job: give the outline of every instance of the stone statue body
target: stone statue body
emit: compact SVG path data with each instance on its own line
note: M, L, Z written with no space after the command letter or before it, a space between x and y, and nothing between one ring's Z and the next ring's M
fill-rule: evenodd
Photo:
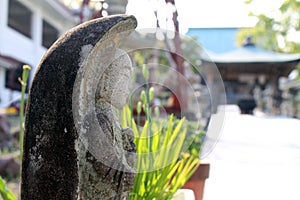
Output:
M95 103L95 107L98 121L103 132L110 142L110 144L104 144L109 147L99 146L99 151L94 151L90 152L89 149L86 149L86 160L81 159L80 165L83 170L81 171L79 183L82 192L80 198L83 199L114 199L118 200L129 199L129 194L130 190L133 185L134 174L133 163L135 159L133 155L129 154L135 152L135 146L133 142L133 134L130 128L122 129L115 116L115 109L119 109L126 104L126 100L128 97L130 90L129 91L131 68L131 64L129 56L121 50L117 49L115 59L111 65L106 69L99 82L97 89ZM101 160L97 159L97 155L92 154L101 154L101 157L105 156L107 160L103 163ZM89 145L97 145L94 142L95 138L93 138L89 141Z
M64 34L51 46L42 59L32 82L28 100L25 125L24 148L22 165L21 200L87 200L91 199L112 200L128 199L130 190L133 184L134 171L133 167L135 146L133 144L133 137L130 129L121 129L114 115L114 109L122 107L125 103L129 93L130 58L124 52L115 48L121 40L120 35L126 37L138 25L134 16L116 15L88 21L75 27ZM105 43L112 38L112 42Z

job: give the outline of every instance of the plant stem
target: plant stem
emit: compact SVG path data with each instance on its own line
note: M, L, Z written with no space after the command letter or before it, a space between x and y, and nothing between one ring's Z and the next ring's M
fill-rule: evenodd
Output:
M147 80L146 83L146 120L149 121L150 124L150 111L149 113L150 109L150 105L149 90L149 84Z
M151 152L152 142L151 126L150 112L151 104L150 106L149 90L149 83L147 79L146 82L146 119L149 123L148 132L148 139L149 137L148 143L149 153ZM149 156L149 160L151 159ZM150 154L149 155L150 157Z
M137 119L138 130L140 130L140 112L139 114L138 112Z
M31 68L29 65L24 65L23 68L22 78L21 80L19 79L20 82L22 86L21 93L20 111L19 113L20 121L19 120L20 130L19 142L20 150L20 159L22 162L23 148L23 142L24 130L23 125L24 111L25 95L27 83L27 79L28 79L29 72Z

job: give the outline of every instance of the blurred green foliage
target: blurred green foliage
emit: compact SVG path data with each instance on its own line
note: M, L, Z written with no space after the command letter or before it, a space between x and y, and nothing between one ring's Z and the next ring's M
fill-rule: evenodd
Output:
M276 10L277 14L276 17L265 14L260 14L256 15L252 12L249 13L250 16L254 16L258 18L258 20L254 28L240 29L237 34L238 44L239 46L245 41L246 36L251 35L255 44L265 49L278 52L295 53L300 52L300 42L291 40L291 34L295 33L295 32L300 30L300 1L296 0L285 0L280 7L279 10ZM244 3L251 4L253 0L249 0Z
M6 183L2 178L0 175L0 190L1 196L3 199L4 200L16 200L16 198L12 192L8 189L7 190Z

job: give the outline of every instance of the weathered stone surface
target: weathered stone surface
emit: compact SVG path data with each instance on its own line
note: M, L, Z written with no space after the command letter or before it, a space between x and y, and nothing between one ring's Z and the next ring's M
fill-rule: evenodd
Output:
M90 70L89 62L85 62L93 51L96 47L101 54L98 59L103 59L103 63L109 63L113 58L109 59L115 52L115 44L113 44L103 42L105 38L112 37L118 33L136 28L136 19L132 16L118 15L105 18L93 20L78 26L63 35L48 51L43 58L37 71L31 87L28 103L28 107L25 124L24 154L22 168L21 198L28 200L58 199L62 200L79 199L84 199L82 193L80 186L84 180L82 174L87 169L81 169L82 162L88 162L93 164L84 166L92 166L95 173L98 169L95 163L97 160L92 151L89 155L89 146L85 146L85 141L80 141L86 137L81 131L86 130L72 117L81 116L81 108L85 106L86 102L80 100L88 100L95 101L95 95L93 99L72 99L74 94L82 92L76 86L76 79L83 79L89 83L84 77L86 69ZM111 197L105 196L86 197L86 199L118 199L123 198L118 196ZM80 109L73 113L74 105L74 100ZM87 153L84 157L80 152L83 148ZM94 79L101 78L94 74ZM95 194L97 194L97 188L94 188Z
M101 75L100 81L94 81L98 84L87 84L86 79L94 79L88 76L95 73L87 73L95 70L104 63L97 60L91 51L89 58L82 64L91 66L83 79L79 79L78 83L85 85L77 88L86 88L79 91L73 98L76 102L77 96L81 101L78 106L73 107L75 119L83 126L78 127L79 133L79 138L76 144L76 147L79 159L78 169L79 179L79 183L80 199L103 199L104 196L108 199L128 199L130 189L133 185L134 173L134 169L135 151L135 146L133 142L133 132L129 129L122 129L116 119L115 112L115 108L121 108L126 104L126 100L129 96L130 90L129 86L131 70L131 61L128 55L120 49L116 49L115 54L115 59L109 65ZM92 101L84 101L88 95L94 100ZM97 86L93 91L92 86ZM80 114L76 117L77 110Z

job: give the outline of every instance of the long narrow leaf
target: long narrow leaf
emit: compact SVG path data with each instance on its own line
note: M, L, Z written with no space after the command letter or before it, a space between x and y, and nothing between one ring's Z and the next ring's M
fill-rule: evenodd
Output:
M170 129L168 128L167 134L169 134L168 140L164 146L165 147L166 147L165 153L165 157L163 166L165 166L169 163L174 161L178 159L178 155L176 150L175 152L174 149L178 148L180 152L181 148L181 146L179 146L175 148L173 143L178 134L180 129L181 129L184 119L184 117L177 125L174 131L171 131L172 129L168 130ZM182 139L182 143L184 142L184 138L179 138ZM169 125L170 127L170 124ZM170 131L170 134L169 132Z
M173 132L169 141L170 143L174 143L173 142L177 136L179 132L182 127L183 123L185 120L185 118L184 118L180 120Z

